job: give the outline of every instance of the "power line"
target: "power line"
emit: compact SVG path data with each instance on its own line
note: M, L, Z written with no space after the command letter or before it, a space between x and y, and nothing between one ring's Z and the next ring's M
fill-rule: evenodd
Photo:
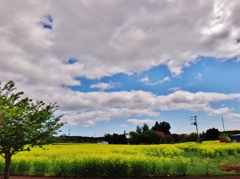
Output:
M204 126L208 128L216 127L217 126L215 124L211 126L210 125L206 125L202 123L199 123L198 121L198 126ZM219 127L219 125L217 125L218 129Z

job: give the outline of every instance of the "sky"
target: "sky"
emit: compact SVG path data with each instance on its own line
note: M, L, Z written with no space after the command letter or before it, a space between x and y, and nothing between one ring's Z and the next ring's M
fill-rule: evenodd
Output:
M0 81L4 84L10 80L15 82L18 91L24 91L24 95L36 100L42 100L46 103L58 102L59 108L54 115L64 114L61 120L67 123L60 134L86 136L102 136L108 133L120 133L135 131L137 125L141 126L145 123L151 127L157 122L167 121L171 126L170 133L189 133L196 132L196 126L191 124L195 115L197 119L199 133L213 127L223 131L223 123L226 130L240 130L240 0L229 1L225 0L167 0L163 1L151 0L73 0L69 1L63 0L31 0L0 0Z

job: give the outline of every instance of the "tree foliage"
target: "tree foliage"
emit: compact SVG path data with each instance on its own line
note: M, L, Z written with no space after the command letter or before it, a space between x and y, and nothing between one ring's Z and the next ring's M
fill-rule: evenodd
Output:
M218 140L219 136L220 133L218 129L212 128L210 130L209 128L206 132L205 136L205 140Z
M145 122L142 127L142 131L143 133L149 130L149 127Z
M53 142L55 133L56 135L60 128L64 123L60 122L61 115L56 117L52 114L57 110L58 106L55 103L47 105L42 101L38 101L34 102L30 99L28 97L22 98L23 92L18 92L14 93L15 89L16 90L14 81L8 81L3 87L0 83L0 149L0 154L5 160L4 179L8 179L10 170L11 157L18 152L23 151L30 150L31 147L38 146L42 147L42 145Z
M138 134L142 134L142 128L139 126L136 127L136 131Z
M125 134L117 134L115 133L111 135L112 134L106 134L104 135L104 139L110 144L127 144L127 140L125 132L123 133Z
M160 138L164 136L166 135L162 132L158 131L156 131L157 136Z
M129 144L140 144L140 139L139 141L140 137L138 133L134 131L130 131L129 134Z
M147 130L149 131L145 131L143 134L143 142L141 143L150 144L159 144L159 137L156 133L156 132L152 130Z
M168 143L164 135L163 138L162 136L159 142L161 144L167 144Z
M151 129L149 129L149 127L145 122L142 127L138 126L137 125L136 131L130 131L129 134L129 143L132 144L159 144L160 138L165 135L163 132L155 131Z
M157 121L154 126L153 125L152 130L157 131L163 132L165 135L170 135L171 134L170 131L171 127L169 123L164 121L159 123Z

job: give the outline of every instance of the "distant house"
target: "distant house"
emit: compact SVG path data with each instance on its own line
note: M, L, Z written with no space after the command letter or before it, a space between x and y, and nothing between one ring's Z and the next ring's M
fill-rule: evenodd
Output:
M100 144L110 144L106 141L101 141Z
M231 141L234 142L240 142L240 134L233 134L235 135L231 135Z

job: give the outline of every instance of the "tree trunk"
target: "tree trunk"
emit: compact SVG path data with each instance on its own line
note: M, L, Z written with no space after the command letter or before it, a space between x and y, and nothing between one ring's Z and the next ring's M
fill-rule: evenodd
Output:
M6 152L5 155L5 164L4 175L4 179L9 179L10 171L11 157L11 156L10 152Z

